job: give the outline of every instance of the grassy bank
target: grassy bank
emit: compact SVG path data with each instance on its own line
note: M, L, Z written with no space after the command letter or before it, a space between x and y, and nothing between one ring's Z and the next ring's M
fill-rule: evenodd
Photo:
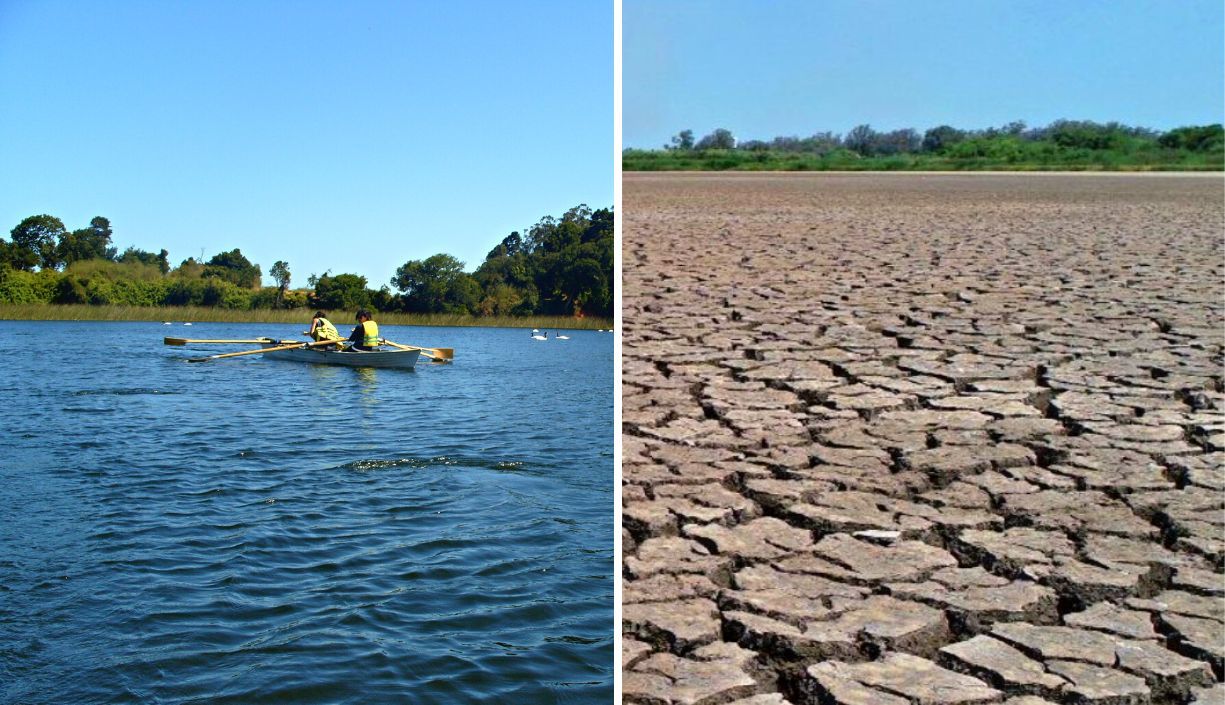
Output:
M848 156L846 152L825 156L792 152L724 150L627 150L622 157L624 171L956 171L1222 171L1225 167L1220 154L1189 153L1170 150L1170 154L1150 153L1144 155L1080 154L1057 161L1034 161L982 158L951 158L935 155L902 155L871 157Z
M35 304L0 304L0 320L73 320L106 321L241 322L266 323L302 323L304 327L309 324L313 310L305 309L283 310L260 309L254 310L238 310L203 307L161 307ZM553 329L610 329L613 323L607 319L540 316L525 317L475 316L452 314L426 314L382 313L376 319L386 325L506 327ZM354 319L353 312L330 311L331 318L341 328Z

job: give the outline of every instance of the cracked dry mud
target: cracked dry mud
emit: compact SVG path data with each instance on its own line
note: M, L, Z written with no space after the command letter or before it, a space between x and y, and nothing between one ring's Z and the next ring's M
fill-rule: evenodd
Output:
M623 690L626 703L707 705L866 704L1225 703L1225 452L1222 178L1066 175L628 175L624 179L623 480Z

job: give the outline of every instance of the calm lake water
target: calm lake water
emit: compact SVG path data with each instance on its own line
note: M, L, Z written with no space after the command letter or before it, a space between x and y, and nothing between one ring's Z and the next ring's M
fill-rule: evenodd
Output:
M413 371L338 368L247 357L190 365L185 358L250 346L163 347L162 336L201 338L299 337L303 324L0 322L3 458L0 462L0 703L610 703L613 671L613 335L570 330L571 340L532 341L527 330L383 327L383 335L398 342L456 348L454 365L422 363Z

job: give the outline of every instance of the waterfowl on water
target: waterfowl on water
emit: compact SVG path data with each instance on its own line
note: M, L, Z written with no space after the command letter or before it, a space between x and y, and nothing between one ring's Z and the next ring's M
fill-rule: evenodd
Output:
M555 339L565 340L569 340L569 336L565 335L555 335Z
M542 341L547 340L548 334L546 330L543 335L533 335L530 337L534 340L538 340Z

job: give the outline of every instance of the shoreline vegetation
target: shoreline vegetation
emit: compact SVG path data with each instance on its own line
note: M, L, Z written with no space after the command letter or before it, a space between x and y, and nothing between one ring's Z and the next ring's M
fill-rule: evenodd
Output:
M69 231L58 218L46 214L27 217L10 231L10 240L0 239L0 316L27 319L227 321L311 320L308 311L351 312L362 308L376 311L380 320L418 325L471 325L586 328L611 327L615 297L614 264L614 216L611 208L593 210L582 204L557 217L546 216L524 233L512 232L500 241L473 272L464 272L464 263L445 253L403 263L387 285L373 289L365 277L354 273L311 273L306 288L291 288L290 263L278 259L268 271L276 286L262 286L263 271L236 247L204 261L189 257L173 268L166 248L156 253L129 247L121 253L112 243L113 233L109 219L95 216L85 228Z
M288 309L254 309L244 310L189 306L139 306L72 304L41 304L0 304L0 320L45 321L138 321L184 323L224 322L229 323L293 323L308 327L313 312L311 308ZM419 314L396 312L378 314L378 323L385 325L444 327L495 327L586 330L610 330L614 321L602 317L534 316L475 316L468 314ZM332 319L346 324L354 319L355 311L337 310L329 312Z
M769 141L755 140L738 141L728 129L717 129L697 140L692 130L683 130L659 150L625 149L622 154L623 171L1087 171L1225 171L1225 137L1222 124L1182 127L1165 132L1113 123L1061 120L1033 129L1018 121L999 128L964 130L944 125L922 132L909 128L880 133L865 123L843 135L821 131L809 137L776 137Z

